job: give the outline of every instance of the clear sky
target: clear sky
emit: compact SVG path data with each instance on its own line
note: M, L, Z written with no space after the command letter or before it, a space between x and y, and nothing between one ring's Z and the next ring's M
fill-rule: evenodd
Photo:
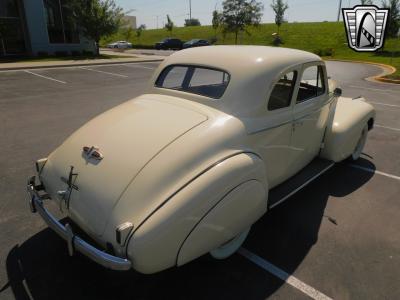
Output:
M185 18L188 18L189 10L189 0L116 0L114 1L126 11L136 9L128 14L137 16L137 25L144 24L149 28L157 28L157 17L158 19L158 27L162 27L166 20L166 15L169 14L176 26L183 26ZM300 21L298 22L309 21L334 21L337 17L339 0L287 0L289 8L286 14L286 18L289 22ZM223 0L192 0L192 18L198 18L203 26L211 24L212 12L216 6L218 10L221 10ZM270 5L273 0L258 0L264 4L264 14L262 20L263 23L274 23L274 15ZM360 0L342 0L343 7L351 7L360 3Z

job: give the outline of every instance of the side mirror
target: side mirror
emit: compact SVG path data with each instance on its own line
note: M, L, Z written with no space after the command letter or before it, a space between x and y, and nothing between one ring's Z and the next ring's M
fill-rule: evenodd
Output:
M340 88L335 88L334 92L333 93L335 97L340 97L342 94L342 89Z

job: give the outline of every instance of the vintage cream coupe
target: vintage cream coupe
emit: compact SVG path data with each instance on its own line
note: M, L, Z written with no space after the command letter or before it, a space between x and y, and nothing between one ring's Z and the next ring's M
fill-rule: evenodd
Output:
M70 255L77 251L103 266L116 270L134 269L143 273L153 273L175 266L181 266L208 252L217 259L226 258L237 250L245 239L252 225L270 209L282 202L337 163L347 158L358 159L366 141L368 131L373 128L375 113L373 107L361 99L343 98L334 81L329 80L324 62L314 54L290 49L252 46L211 46L180 51L165 59L154 74L145 94L103 113L83 126L46 158L36 161L38 176L30 178L28 184L29 200L32 212L38 212L48 225L67 242ZM59 222L45 207L46 201L54 201L68 218L70 224Z

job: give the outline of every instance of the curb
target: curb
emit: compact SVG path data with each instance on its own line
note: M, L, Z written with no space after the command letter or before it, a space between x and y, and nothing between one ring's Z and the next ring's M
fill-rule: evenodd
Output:
M390 65L379 63L367 61L359 61L335 59L325 59L323 60L331 61L350 62L354 63L367 64L378 66L382 68L382 69L386 69L386 71L384 70L381 74L374 76L366 78L365 79L365 80L370 81L381 82L385 83L400 84L400 80L398 80L386 78L384 76L390 75L396 72L397 70L396 68Z
M38 69L46 69L57 68L64 67L62 68L75 67L89 66L102 65L112 65L128 63L134 63L153 62L157 62L165 60L163 59L159 59L151 58L153 59L133 60L120 61L106 62L108 61L102 62L85 63L69 64L62 64L37 66L12 67L6 68L8 67L2 68L0 66L0 72L3 71L23 70Z
M400 84L400 80L386 78L384 77L380 77L378 78L373 78L376 80L384 83L399 84Z

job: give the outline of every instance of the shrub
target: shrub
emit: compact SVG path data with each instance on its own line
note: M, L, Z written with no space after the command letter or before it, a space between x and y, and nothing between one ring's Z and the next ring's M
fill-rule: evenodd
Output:
M71 51L72 56L80 56L82 54L81 51L77 50L72 50L74 51Z
M82 53L82 55L87 56L93 56L94 54L94 52L93 51L83 50Z
M333 57L335 54L335 49L333 48L325 48L321 49L317 49L312 52L319 56L323 57L328 56Z
M46 51L38 51L37 54L37 56L44 57L48 56L48 52Z
M67 56L69 55L68 51L55 51L55 56L59 57L63 56Z

